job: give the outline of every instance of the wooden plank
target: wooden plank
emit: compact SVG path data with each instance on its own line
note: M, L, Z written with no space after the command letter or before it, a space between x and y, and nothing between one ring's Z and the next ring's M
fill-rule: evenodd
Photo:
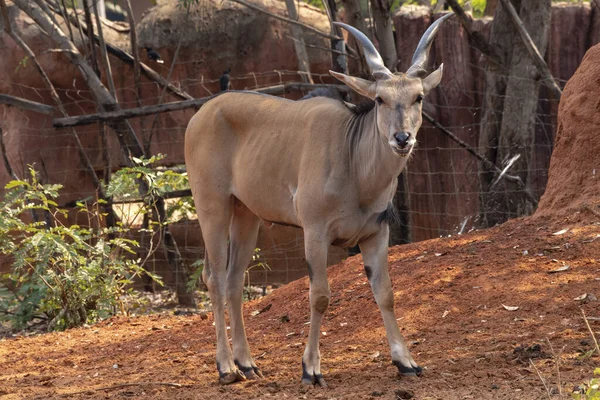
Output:
M86 125L103 121L112 121L139 117L167 112L184 110L191 108L199 108L208 101L222 94L220 93L215 95L202 98L166 103L158 105L147 106L108 112L65 118L58 118L53 121L53 127L60 128L73 126ZM289 83L263 88L254 92L273 95L280 95L295 90L310 90L318 88L331 88L345 92L349 91L348 87L342 85L318 84L296 83Z

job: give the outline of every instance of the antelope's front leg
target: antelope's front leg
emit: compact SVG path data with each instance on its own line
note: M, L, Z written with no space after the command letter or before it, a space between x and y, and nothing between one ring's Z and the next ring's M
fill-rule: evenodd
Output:
M302 374L302 383L306 385L320 385L322 388L327 386L320 369L320 355L319 346L320 330L323 317L329 305L330 293L326 270L328 245L322 238L313 237L309 234L305 233L305 251L308 264L310 283L310 291L309 296L311 311L309 336L307 345L302 360L303 373Z
M399 330L394 312L394 295L388 270L388 250L389 230L388 226L384 224L378 233L367 240L359 244L363 258L366 274L371 286L373 293L382 315L389 345L391 350L392 363L396 366L401 374L407 376L421 375L422 370L413 359Z

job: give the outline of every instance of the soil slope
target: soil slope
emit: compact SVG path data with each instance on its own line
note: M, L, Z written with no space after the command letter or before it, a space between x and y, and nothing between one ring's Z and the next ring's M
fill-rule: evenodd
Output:
M550 163L548 184L535 215L545 217L581 209L587 209L600 215L600 70L600 44L589 49L576 72L566 85L559 105L558 126L555 145Z
M253 352L267 379L220 388L214 366L215 340L211 314L204 320L197 316L152 316L113 319L91 327L29 337L20 336L0 341L0 395L2 399L67 398L262 399L331 398L344 399L397 398L396 390L412 392L417 399L545 399L546 391L530 361L530 357L552 390L557 390L556 360L560 360L561 390L566 392L590 377L600 358L584 356L594 345L579 308L591 317L600 317L599 302L574 299L588 292L600 297L600 220L593 215L579 214L549 226L528 220L516 220L490 230L391 248L390 265L399 322L416 360L426 368L422 378L399 378L391 365L382 320L368 287L360 255L329 268L333 297L322 330L322 369L331 388L306 390L299 384L301 372L300 361L307 336L308 306L308 280L304 278L279 289L263 299L246 304L247 331ZM592 328L600 338L600 321L591 320ZM269 310L252 317L250 312L270 306ZM566 272L548 272L568 264ZM553 235L562 228L570 228L565 234ZM520 307L515 311L506 310L503 305ZM164 386L164 382L178 384L182 387Z

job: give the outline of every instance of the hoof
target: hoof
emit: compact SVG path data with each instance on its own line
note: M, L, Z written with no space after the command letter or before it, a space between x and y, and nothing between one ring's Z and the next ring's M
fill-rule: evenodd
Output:
M324 379L322 374L312 374L307 371L304 362L302 362L303 369L302 380L302 384L306 386L317 386L317 385L323 388L327 388L327 385Z
M247 379L244 373L237 368L235 368L233 372L224 373L219 370L219 383L222 385L227 385L232 384L239 381L244 381Z
M403 376L421 376L422 374L422 368L418 366L412 367L407 367L402 364L398 361L393 361L392 364L395 365L398 369L398 373Z
M302 381L301 381L304 386L314 387L315 386L319 386L323 388L327 388L328 387L321 373L308 378L302 378Z
M262 373L258 367L254 365L250 366L244 366L240 364L237 360L234 360L235 364L239 370L243 373L246 379L251 380L256 380L264 378L263 374Z

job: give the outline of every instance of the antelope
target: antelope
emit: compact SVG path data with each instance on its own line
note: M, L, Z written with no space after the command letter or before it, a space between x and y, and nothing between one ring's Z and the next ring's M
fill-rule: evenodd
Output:
M328 245L348 247L359 245L367 278L382 316L393 362L400 374L410 376L420 375L422 370L414 360L400 332L394 312L394 296L387 265L389 228L387 221L393 209L392 204L399 176L416 145L416 136L422 122L422 99L441 82L443 65L429 75L425 69L431 45L441 23L452 15L448 14L432 24L423 35L413 56L412 65L405 73L392 73L385 65L375 47L363 33L347 24L335 23L351 33L359 42L371 71L374 81L330 71L333 76L359 94L372 100L370 110L356 110L338 99L317 97L296 101L245 91L228 91L207 102L190 120L185 136L185 160L206 251L202 278L208 288L213 311L216 334L216 362L221 385L264 377L251 356L243 320L242 297L245 272L255 247L260 221L302 228L309 276L310 327L307 344L302 359L302 384L326 386L320 367L319 337L322 320L329 304L330 294L326 268ZM225 316L225 305L229 312L233 351L228 343Z

